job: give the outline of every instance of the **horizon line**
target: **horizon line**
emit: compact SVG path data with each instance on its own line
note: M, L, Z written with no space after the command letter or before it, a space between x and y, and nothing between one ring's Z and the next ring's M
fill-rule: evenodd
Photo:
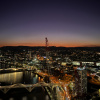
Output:
M13 45L10 45L6 46L0 46L0 48L5 47L19 47L20 46L25 47L23 46L30 47L47 47L45 46L32 46L24 45L20 45L16 46L16 45L11 46ZM100 47L100 46L67 46L69 47L65 46L47 46L50 47L64 47L69 48L82 47Z

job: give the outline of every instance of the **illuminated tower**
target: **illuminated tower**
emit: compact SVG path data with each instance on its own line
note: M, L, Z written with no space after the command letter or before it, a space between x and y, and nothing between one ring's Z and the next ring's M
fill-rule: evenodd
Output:
M75 94L79 99L80 97L80 99L81 100L81 99L82 98L86 96L87 92L87 71L83 68L77 68L75 71ZM86 100L84 99L82 99L82 100Z
M48 60L48 40L46 36L45 40L46 46L46 57Z
M50 72L49 69L48 60L49 56L48 47L48 40L46 36L45 40L46 50L46 63L48 70L48 74Z

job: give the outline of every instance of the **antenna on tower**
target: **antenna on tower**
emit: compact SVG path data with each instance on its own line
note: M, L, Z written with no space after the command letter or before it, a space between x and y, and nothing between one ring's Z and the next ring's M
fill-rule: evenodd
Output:
M45 40L46 48L46 61L48 58L48 40L46 36Z
M48 41L47 36L45 39L46 47L48 47Z
M48 51L48 40L46 36L45 40L46 50L46 63L48 68L48 72L49 74L49 69L48 60L49 56Z

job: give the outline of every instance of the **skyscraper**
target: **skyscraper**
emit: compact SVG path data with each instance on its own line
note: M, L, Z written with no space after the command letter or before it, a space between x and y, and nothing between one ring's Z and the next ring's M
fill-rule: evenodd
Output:
M76 96L82 98L80 97L85 97L87 92L87 71L83 68L77 68L75 71L75 94ZM84 100L83 98L82 100Z

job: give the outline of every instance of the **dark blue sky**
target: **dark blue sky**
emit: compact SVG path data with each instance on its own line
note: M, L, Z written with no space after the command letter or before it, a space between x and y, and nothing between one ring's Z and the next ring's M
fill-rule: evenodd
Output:
M100 46L100 4L99 0L0 0L0 46L15 45L20 45L39 46L44 46L45 44L45 37L47 37L49 41L49 45L58 46L64 46L68 47L79 46Z

